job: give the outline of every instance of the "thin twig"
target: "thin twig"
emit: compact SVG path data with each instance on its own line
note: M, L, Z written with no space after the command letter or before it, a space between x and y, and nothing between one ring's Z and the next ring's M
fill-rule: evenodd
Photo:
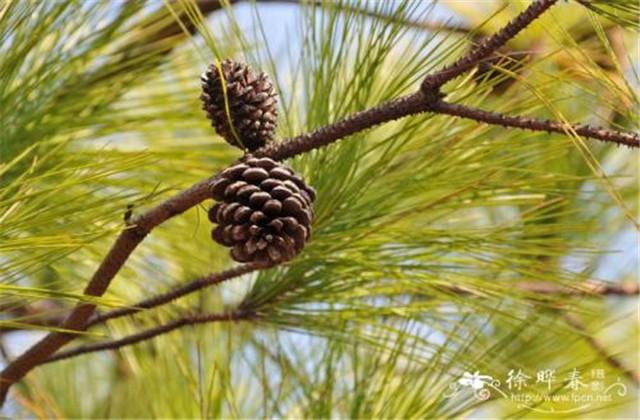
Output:
M226 271L210 274L204 277L198 278L164 293L134 304L129 307L110 311L103 314L97 314L87 323L86 328L102 324L110 320L134 314L140 311L157 307L207 287L221 283L251 272L268 268L257 264L244 264ZM640 295L640 284L634 283L615 284L598 281L589 281L570 287L548 282L522 282L515 285L518 290L541 295L595 297L605 296L622 297L634 297ZM58 326L61 320L58 316L51 318L45 318L44 314L32 314L39 321L27 321L35 327L43 327ZM457 293L464 294L474 293L472 290L457 286L447 288ZM23 330L22 328L12 327L1 327L0 333Z
M106 341L79 346L73 349L61 352L48 359L43 363L49 363L93 352L117 349L147 340L185 326L212 322L235 321L250 319L256 317L255 313L243 311L235 311L230 313L216 314L198 314L188 315L168 323L133 334L117 340ZM607 351L604 345L586 331L584 324L574 316L565 313L563 317L566 322L582 334L584 338L595 351L610 365L621 372L637 385L640 385L640 376L616 357Z
M492 35L483 39L472 51L450 65L439 71L426 77L422 82L421 89L426 92L438 89L447 82L463 74L473 68L481 61L495 52L508 41L529 25L549 8L558 1L556 0L537 0L531 4L528 8L511 21L499 31Z
M3 325L0 322L0 334L11 331L35 328L58 327L65 318L67 308L52 300L44 300L21 305L15 303L11 305L6 305L0 309L0 314L10 315L12 323L18 322L24 325L24 328L12 325Z
M570 287L548 282L523 282L516 285L519 290L539 294L589 297L590 296L608 296L631 297L640 295L640 284L636 283L625 283L617 284L598 281L588 281L574 286Z
M513 287L519 291L529 293L536 295L561 296L598 297L604 296L633 297L640 295L640 284L634 283L613 284L599 281L590 280L585 282L569 286L550 282L523 282L515 283ZM470 294L475 294L473 289L460 286L447 286L445 289L454 293L463 295Z
M117 309L101 314L97 314L87 323L86 328L106 322L108 320L133 314L146 309L150 309L164 304L209 286L215 285L223 282L254 271L269 268L263 264L255 263L248 263L217 273L212 274L192 281L184 285L175 288L167 292L139 302L130 307Z
M12 359L10 354L6 347L4 340L1 336L0 338L0 355L4 360L5 363L10 363Z
M84 294L90 296L100 296L105 292L111 281L121 268L133 251L151 230L163 222L195 206L207 198L209 180L205 180L194 185L146 212L133 220L134 225L122 231L84 290ZM61 347L73 339L77 335L69 333L51 332L41 340L17 358L0 373L0 406L4 403L9 387L21 378L33 368L46 360ZM83 303L76 306L60 327L64 329L82 331L95 309L95 305Z
M610 353L603 344L596 339L593 335L588 332L586 327L582 321L572 314L564 313L563 317L566 323L578 331L589 345L593 349L611 366L623 373L627 378L636 384L636 386L640 386L640 375L636 372L635 372L622 361Z
M499 126L519 128L527 130L553 132L564 134L570 134L575 132L579 135L604 141L636 148L640 146L640 135L637 133L625 132L621 132L601 127L593 127L588 125L576 124L569 125L554 121L537 119L521 116L511 116L468 107L463 105L440 101L432 106L432 112L440 114L444 114L451 115Z
M184 326L194 325L213 322L236 321L255 318L256 314L246 311L234 311L229 313L207 314L191 314L165 324L142 331L142 332L130 335L118 340L106 341L79 346L70 350L60 352L46 360L42 363L48 363L88 353L105 350L111 350L116 349L150 339L159 335L164 334Z
M86 328L100 324L112 319L134 314L140 311L153 308L168 303L186 295L216 284L262 269L266 269L271 266L258 263L248 263L217 273L213 273L203 277L195 279L183 285L175 287L169 291L141 301L129 307L117 309L101 314L94 315L87 323L85 327ZM23 307L14 312L24 323L34 327L41 327L45 329L48 327L57 327L65 319L60 316L44 316L50 313L50 309L39 313L34 312L30 307ZM23 330L23 328L4 326L0 328L0 334L6 332ZM22 308L29 308L28 314L29 318L24 318L27 310Z

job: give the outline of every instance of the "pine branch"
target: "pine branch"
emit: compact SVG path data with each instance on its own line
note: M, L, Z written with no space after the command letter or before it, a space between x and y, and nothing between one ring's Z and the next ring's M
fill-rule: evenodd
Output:
M580 332L591 348L595 350L609 365L623 373L627 378L636 384L636 386L640 386L640 375L636 372L635 372L622 361L610 353L603 344L588 332L586 327L580 319L573 315L568 313L564 313L563 317L567 324Z
M513 127L527 130L552 132L564 134L570 134L575 133L582 136L636 148L640 146L640 134L629 132L621 132L601 127L593 127L588 125L576 124L570 125L555 121L543 120L521 116L510 116L498 113L467 107L463 105L450 103L444 101L440 101L433 105L431 111L435 113L451 115L499 126L506 127Z
M11 358L10 354L7 349L4 341L2 337L0 337L0 355L5 363L7 363L7 364L11 362Z
M549 282L525 282L515 283L513 287L519 291L537 295L562 296L598 297L603 296L634 297L640 295L640 284L634 283L613 284L594 280L590 280L580 284L577 284L571 287ZM464 287L456 286L449 286L446 290L462 295L473 294L473 290Z
M240 310L228 313L216 314L196 314L188 315L168 323L133 334L117 340L106 341L79 346L73 349L61 352L51 357L43 363L49 363L70 358L89 353L100 351L117 349L144 341L170 332L181 327L212 322L235 321L253 319L257 317L255 313ZM610 365L621 372L637 385L640 385L640 376L620 360L608 352L604 345L587 332L583 323L575 317L569 314L564 314L565 321L582 334L592 348Z
M446 102L440 100L441 95L433 94L426 96L418 92L382 104L364 111L355 113L340 121L284 141L267 145L252 154L259 157L270 157L277 160L284 160L328 145L347 136L357 133L383 123L427 111L437 114L453 115L501 126L519 128L536 131L555 132L565 134L574 130L577 134L604 141L624 145L635 148L640 147L640 136L636 133L621 132L600 127L574 124L568 126L559 122L540 120L519 116L510 116L480 110Z
M126 308L113 310L107 313L94 315L86 325L86 329L110 320L134 314L143 310L155 308L210 286L216 285L248 273L270 267L251 263L238 266L231 269L201 277L181 286L176 287L169 291L141 301ZM560 296L598 297L602 296L625 297L635 297L640 295L640 283L631 283L615 284L592 280L572 287L564 286L548 282L521 282L514 286L520 291L539 295ZM50 310L44 310L37 312L29 310L30 321L24 321L36 327L49 327L58 326L63 319L59 316L49 317ZM473 294L472 290L461 287L453 286L447 289L459 294ZM0 327L0 334L12 331L21 331L21 328L11 327ZM19 310L14 313L18 316L23 316L23 311Z
M4 315L8 315L7 319L13 323L18 322L22 324L27 324L35 328L57 327L64 320L66 312L66 308L57 302L52 300L43 300L34 302L21 304L17 302L10 303L0 306L0 314ZM0 334L7 332L18 330L28 329L28 327L22 328L9 325L3 325L0 321Z
M90 296L101 296L107 289L111 281L121 268L133 251L151 230L163 222L181 213L198 204L207 198L209 180L205 180L178 194L138 217L133 220L134 226L129 227L121 232L113 245L84 290L84 294ZM74 338L75 334L68 333L52 332L45 337L17 358L0 373L0 406L4 403L9 387L36 366L42 363L60 348ZM95 305L83 303L76 306L60 327L64 329L82 331L85 327L86 323L95 310Z
M133 314L143 310L157 307L207 287L221 283L251 272L268 268L270 267L254 263L250 263L217 273L211 274L205 277L196 279L182 286L176 287L170 291L139 302L130 307L111 311L106 313L97 315L88 322L86 328L105 323L109 320ZM520 291L543 295L566 296L582 296L589 297L608 296L631 297L640 295L640 284L636 283L618 284L612 284L595 281L588 281L573 288L547 282L524 282L516 284L516 288ZM457 293L468 293L464 288L454 288Z
M558 1L556 0L537 0L504 27L493 35L483 39L473 51L458 60L452 64L437 72L426 77L422 83L421 88L425 93L439 88L447 82L465 73L475 67L479 62L488 57L495 52L508 41L514 37L521 31L528 26L548 9Z
M239 310L227 313L211 314L191 314L165 324L145 330L139 333L133 334L117 340L100 342L79 346L73 349L61 352L51 357L42 363L48 363L88 353L105 350L111 350L116 349L150 339L159 335L165 334L181 327L213 322L237 321L256 318L256 316L253 312Z
M522 291L539 294L573 296L582 296L586 297L593 296L616 296L623 297L627 296L631 297L640 295L640 283L629 283L615 284L598 281L588 281L573 287L569 287L547 282L526 282L518 283L516 287Z
M175 288L167 292L139 302L130 307L113 310L105 313L96 315L86 324L86 328L106 322L108 320L134 314L140 311L153 308L173 301L181 297L213 285L219 284L223 282L261 269L265 269L269 267L258 263L248 263L217 273L212 274L192 281L184 285Z
M438 91L441 85L463 73L494 52L502 45L518 33L552 5L557 0L538 0L496 34L485 39L477 48L453 64L425 79L420 92L393 100L368 110L357 113L338 122L291 139L259 149L255 154L281 160L330 144L342 138L388 121L431 110L439 103L441 96ZM133 220L134 225L121 233L85 289L84 294L91 296L101 296L136 247L152 229L172 217L183 212L205 200L208 194L208 185L215 177L198 183L138 217ZM75 337L75 334L54 332L49 334L6 367L0 374L0 405L4 403L9 387ZM71 330L82 331L95 310L95 305L87 304L79 304L60 327ZM598 134L602 130L594 129L591 133ZM638 146L635 142L630 146Z
M257 263L248 263L220 272L210 274L174 288L169 291L141 301L129 307L114 310L101 314L97 314L88 321L85 328L89 328L115 318L131 315L141 311L163 305L177 299L210 286L216 285L228 280L262 269L266 269L271 266ZM10 311L5 309L4 313L9 313L16 318L20 318L23 323L42 328L59 326L65 319L61 315L50 316L51 309L36 310L27 305ZM7 332L24 330L21 328L5 326L0 328L0 334Z
M416 92L381 104L377 106L351 115L337 122L304 134L291 138L279 143L271 143L255 151L253 155L259 157L270 157L276 160L282 160L323 147L343 138L370 128L380 124L429 110L438 99L440 95L432 94L426 95L420 92Z

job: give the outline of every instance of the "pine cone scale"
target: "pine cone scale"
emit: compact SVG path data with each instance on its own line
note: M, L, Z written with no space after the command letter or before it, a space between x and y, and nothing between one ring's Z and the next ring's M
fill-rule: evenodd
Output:
M252 151L273 140L275 133L277 118L277 102L275 90L273 84L265 73L257 74L245 64L224 60L220 65L220 70L216 65L212 64L201 77L202 88L203 92L200 97L203 103L203 108L216 131L230 144ZM228 103L228 116L225 101L225 90Z
M240 262L254 262L275 264L289 260L302 250L311 235L311 225L314 215L312 205L315 198L315 191L290 169L268 158L255 158L248 156L244 161L224 170L209 186L212 198L218 202L208 211L208 219L216 225L211 234L214 241L231 248L229 253L233 259ZM277 99L273 85L266 74L255 72L246 65L225 59L219 66L211 65L201 77L203 109L215 129L228 143L251 152L273 140L277 122Z
M220 201L209 210L209 220L217 225L212 232L212 237L216 242L231 248L230 254L233 259L239 262L255 262L275 264L289 260L302 250L310 235L313 213L312 204L315 193L304 181L291 170L268 158L257 159L251 158L223 171L218 179L212 182L210 189L213 198Z

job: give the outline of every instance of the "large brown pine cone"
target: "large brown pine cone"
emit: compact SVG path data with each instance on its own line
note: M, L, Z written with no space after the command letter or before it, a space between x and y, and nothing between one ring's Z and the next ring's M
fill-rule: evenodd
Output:
M313 214L312 204L315 198L315 191L305 184L304 180L290 169L268 158L249 158L245 162L237 164L225 170L210 186L212 197L219 202L210 209L209 214L210 221L219 225L212 231L213 240L225 246L232 247L231 255L234 260L242 262L278 263L292 259L303 247L310 237Z
M213 63L201 77L203 92L201 96L203 107L217 132L230 144L251 151L263 146L274 138L277 120L277 99L273 85L268 76L264 73L257 74L245 64L232 61L227 59L220 63L224 79L229 108L229 116L226 110L221 78L217 66ZM229 123L231 116L232 130Z

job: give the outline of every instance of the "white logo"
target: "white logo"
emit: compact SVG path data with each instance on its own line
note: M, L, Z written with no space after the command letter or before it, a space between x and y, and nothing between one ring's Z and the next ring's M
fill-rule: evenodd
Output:
M507 376L503 387L501 381L490 375L482 374L478 371L473 372L464 372L461 377L449 385L448 389L444 394L444 398L453 398L464 394L465 390L472 392L469 396L479 401L483 401L493 398L503 398L511 401L521 408L526 408L543 413L567 413L580 411L589 408L595 403L602 403L611 402L615 396L622 397L627 394L627 387L618 376L612 383L607 383L603 369L592 369L589 377L576 368L571 369L562 382L556 378L557 369L546 368L537 372L533 376L528 374L521 369L509 369ZM561 404L564 408L568 405L573 407L559 410L553 408L553 404Z

